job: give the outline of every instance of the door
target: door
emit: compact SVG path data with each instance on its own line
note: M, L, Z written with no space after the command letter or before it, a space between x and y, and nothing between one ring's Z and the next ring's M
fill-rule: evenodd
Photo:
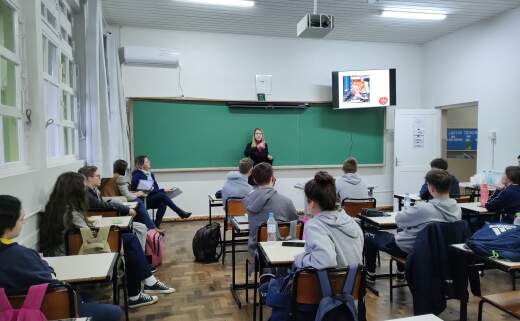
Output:
M429 164L432 159L440 157L441 153L440 144L440 138L441 114L439 110L433 109L396 109L395 117L394 158L395 162L394 167L394 194L409 193L418 193L423 182L425 174L430 168Z

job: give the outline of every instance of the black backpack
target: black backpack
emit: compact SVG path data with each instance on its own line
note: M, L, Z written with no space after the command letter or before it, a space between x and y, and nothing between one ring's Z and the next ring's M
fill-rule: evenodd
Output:
M210 263L218 261L222 253L221 252L220 243L221 245L220 223L213 222L201 228L195 233L192 243L192 247L196 262L206 263Z

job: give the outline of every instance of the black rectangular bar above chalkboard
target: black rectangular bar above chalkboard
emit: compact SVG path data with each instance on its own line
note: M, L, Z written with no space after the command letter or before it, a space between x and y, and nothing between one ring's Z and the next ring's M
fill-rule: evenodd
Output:
M229 108L241 108L264 109L304 109L309 107L310 105L309 103L301 102L288 102L266 101L258 101L260 102L252 101L228 101L226 103Z

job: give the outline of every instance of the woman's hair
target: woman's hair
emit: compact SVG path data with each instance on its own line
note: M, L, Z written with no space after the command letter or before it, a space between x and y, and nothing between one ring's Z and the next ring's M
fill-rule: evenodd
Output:
M87 208L85 184L85 176L81 174L73 172L65 172L58 177L51 193L43 214L40 220L39 241L39 245L40 249L44 254L52 251L61 245L64 241L65 222L70 222L72 219L72 211L77 211L85 214Z
M19 199L13 196L7 195L0 195L0 237L5 233L7 229L11 229L15 227L21 213L21 203Z
M124 176L128 167L128 163L124 160L121 159L117 160L116 160L113 165L113 173L116 173L122 176Z
M262 129L260 128L255 128L253 131L252 136L251 147L256 147L257 145L255 139L255 132L258 131L262 132L262 142L266 143L264 133Z
M324 171L320 171L315 174L314 178L308 181L305 185L304 190L307 200L317 202L320 208L320 209L325 211L330 210L336 210L336 194L335 181L333 177Z
M254 181L259 185L264 185L269 183L270 182L273 175L273 171L272 166L268 163L263 162L254 166L252 172L252 176Z
M520 184L520 166L509 166L505 169L505 173L509 180L514 184Z
M147 155L140 155L135 158L135 170L139 170L143 168L142 167L145 161L148 157Z

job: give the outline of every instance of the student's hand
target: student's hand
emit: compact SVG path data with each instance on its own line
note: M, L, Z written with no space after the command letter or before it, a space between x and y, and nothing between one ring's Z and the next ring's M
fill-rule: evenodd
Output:
M498 189L496 190L502 190L508 186L509 185L509 181L505 175L504 174L501 178L501 179L497 184L496 188Z
M270 154L267 156L268 160L273 160L272 154L271 156Z
M135 209L129 209L129 214L131 217L135 217L136 216L136 212Z
M138 192L134 192L133 195L137 197L142 197L146 194L142 191L136 191Z
M169 192L173 191L173 188L165 188L164 190L165 192Z

